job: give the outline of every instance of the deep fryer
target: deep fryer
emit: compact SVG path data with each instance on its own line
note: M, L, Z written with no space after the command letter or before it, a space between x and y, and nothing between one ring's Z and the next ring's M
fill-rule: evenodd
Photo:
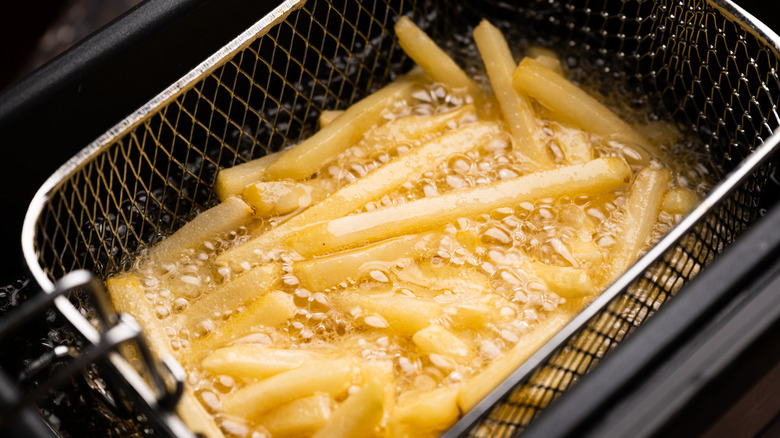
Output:
M667 108L679 125L699 134L724 177L703 204L591 306L449 432L480 436L509 436L524 428L551 402L679 291L700 271L707 267L758 218L778 139L772 135L778 124L776 108L780 91L777 75L778 44L776 36L745 17L728 2L569 1L501 2L492 1L464 4L449 2L350 4L323 2L285 2L273 15L256 24L74 157L49 180L33 201L24 230L25 258L35 278L47 290L52 280L80 267L104 276L120 269L137 247L170 233L188 218L216 201L211 189L216 170L279 149L308 133L320 110L346 106L411 66L392 39L392 25L399 14L409 14L438 41L451 41L452 33L471 28L481 15L523 30L524 36L566 51L575 48L603 62L602 73L624 84L640 96Z

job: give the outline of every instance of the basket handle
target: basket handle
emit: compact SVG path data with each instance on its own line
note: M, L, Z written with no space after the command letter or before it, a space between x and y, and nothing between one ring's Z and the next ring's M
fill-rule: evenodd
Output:
M88 271L77 270L62 277L51 292L34 293L23 303L0 319L0 340L8 339L33 318L54 307L86 345L83 351L63 345L58 346L32 362L22 374L14 380L0 369L0 385L8 390L0 401L0 431L20 427L41 427L35 419L30 419L31 406L49 393L80 373L109 407L126 413L145 414L152 426L173 436L194 437L173 412L183 392L185 373L179 364L172 358L157 359L153 356L137 322L129 315L116 313L110 303L104 283ZM95 302L95 317L90 321L79 312L66 296L76 290L86 292ZM26 391L19 389L42 371L64 359L67 363L33 390ZM105 381L105 385L94 385L95 378L84 371L92 364L96 366L98 379ZM22 421L30 423L20 425Z

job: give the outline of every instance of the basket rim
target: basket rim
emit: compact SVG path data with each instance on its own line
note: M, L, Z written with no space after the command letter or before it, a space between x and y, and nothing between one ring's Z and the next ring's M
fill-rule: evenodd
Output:
M707 0L707 3L717 9L726 16L730 17L745 30L764 42L766 46L770 48L775 52L775 56L780 57L780 35L774 30L757 18L738 5L734 0Z

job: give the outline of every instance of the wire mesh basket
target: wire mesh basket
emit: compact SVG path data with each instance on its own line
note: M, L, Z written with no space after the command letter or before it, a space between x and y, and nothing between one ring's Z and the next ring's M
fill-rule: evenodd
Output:
M634 97L665 108L681 128L695 132L706 145L712 161L724 176L704 202L566 328L449 431L448 435L512 436L523 430L536 416L681 289L759 217L764 188L772 170L771 154L777 144L779 88L778 39L727 1L551 0L470 2L381 0L375 2L311 0L286 2L66 163L39 191L26 217L23 239L25 257L37 281L46 288L69 271L84 268L105 277L122 269L138 249L162 238L217 201L213 188L217 171L275 151L308 135L322 110L346 107L410 68L412 64L395 42L392 27L400 15L410 15L424 30L467 66L471 31L481 17L492 19L510 37L554 47L564 53L583 53L606 82L622 84Z

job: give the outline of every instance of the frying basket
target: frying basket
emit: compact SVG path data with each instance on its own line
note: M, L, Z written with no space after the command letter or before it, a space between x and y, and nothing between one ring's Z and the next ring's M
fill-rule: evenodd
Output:
M85 268L104 278L126 266L132 254L176 230L189 219L218 201L213 189L217 171L285 147L311 133L320 111L348 106L410 68L412 64L395 42L392 27L399 16L408 15L458 59L465 62L471 31L481 17L493 20L509 35L583 55L607 81L620 84L639 99L664 107L680 127L694 132L702 139L713 162L724 176L703 203L569 325L449 431L448 435L511 436L523 430L536 416L689 282L760 216L764 188L772 170L771 155L780 140L774 133L780 121L777 111L780 95L778 37L726 0L571 0L481 1L477 2L380 0L375 2L310 0L286 2L67 162L38 192L28 212L23 229L23 254L36 280L46 289L68 272Z

